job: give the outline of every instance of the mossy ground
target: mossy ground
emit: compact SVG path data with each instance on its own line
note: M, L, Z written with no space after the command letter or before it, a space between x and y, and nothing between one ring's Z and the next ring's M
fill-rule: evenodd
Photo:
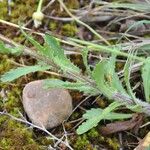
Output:
M11 118L1 115L0 116L0 149L9 150L39 150L46 149L46 146L50 145L53 142L44 135L40 132L34 132L34 130L26 125L11 119ZM38 73L27 76L27 78L22 78L10 84L4 84L0 83L0 91L3 92L3 96L0 97L0 112L5 110L12 115L19 117L18 112L19 111L24 115L24 111L22 105L21 98L22 90L25 84L33 80L51 77L47 75L42 73ZM83 135L77 135L69 136L70 145L76 150L96 150L100 148L107 147L111 150L117 150L119 147L119 143L118 139L114 136L110 137L103 137L100 133L98 128L94 128ZM0 2L0 18L14 23L18 23L18 21L26 23L31 18L32 14L36 9L38 0L25 0L27 1L13 0L11 6L11 16L8 15L7 6L7 1ZM64 23L56 21L50 21L48 25L49 30L55 33L60 32L58 33L67 36L72 36L72 37L76 35L78 30L76 22ZM10 37L15 41L20 43L25 39L21 34L16 36L17 29L12 28L4 25L0 25L5 29L0 32L8 37ZM18 59L11 56L0 56L0 71L2 75L5 72L14 67L10 62L9 59ZM66 3L68 8L79 8L79 2L76 0L67 0ZM83 98L80 93L74 93L73 98L76 102ZM76 112L72 115L71 119L75 120L81 116L80 112ZM97 103L100 107L105 107L106 103L102 100L98 100ZM78 57L73 57L74 60L79 66L81 58L77 56ZM56 11L57 16L67 16L66 13L62 12ZM59 4L54 4L55 9L59 8ZM66 128L70 129L73 127L70 125L66 126ZM58 126L58 131L62 131ZM26 61L29 59L22 58Z

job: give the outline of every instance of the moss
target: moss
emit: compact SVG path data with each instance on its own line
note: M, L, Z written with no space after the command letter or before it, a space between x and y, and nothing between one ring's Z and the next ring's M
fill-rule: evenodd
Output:
M7 7L7 1L0 2L0 7L1 9L0 14L0 18L6 20L10 21L11 22L18 23L18 19L19 21L22 20L23 20L32 16L32 13L36 10L37 2L36 0L31 0L21 1L15 0L13 1L12 1L10 5L11 9L11 14L9 17Z
M11 65L9 60L8 57L9 56L4 55L0 55L0 73L2 74L9 70L10 69L12 65Z
M43 144L39 142L36 141L34 135L33 130L29 130L25 124L21 124L20 122L17 122L12 119L8 118L7 116L1 115L0 116L0 149L11 150L22 150L26 149L31 150L42 150L43 148ZM6 111L13 116L20 117L18 110L23 113L23 110L21 100L22 86L23 82L23 78L21 79L16 81L15 83L9 84L0 83L0 91L2 91L0 95L0 111ZM12 66L9 61L7 56L1 56L0 54L0 69L1 73L3 73L9 70ZM46 141L44 137L42 139L45 141ZM45 145L47 143L45 142L45 143L41 140ZM47 142L51 140L48 140L47 138Z
M74 145L74 149L79 150L92 150L92 147L90 143L86 134L83 134L85 135L78 136Z
M90 138L98 138L99 136L99 134L97 130L95 129L97 128L94 128L90 130L87 134Z
M12 22L17 23L19 19L20 21L25 19L31 17L33 13L36 9L37 4L36 0L27 0L25 1L21 1L23 2L17 1L15 1L15 4L13 8L12 9L11 18Z
M0 2L0 10L1 8L0 15L1 20L2 19L6 19L7 15L8 17L7 8L7 1L2 1L4 2Z
M51 31L55 31L56 30L58 26L57 22L53 21L52 20L49 24L49 28Z
M32 131L28 130L25 126L13 120L11 120L7 118L7 122L6 120L5 123L1 124L0 127L2 130L1 129L0 140L0 146L2 149L9 150L20 150L27 149L37 150L39 149L39 145L33 140L33 135Z
M13 41L17 43L19 43L25 39L24 35L20 34L20 35L13 38Z
M107 101L103 99L102 100L99 96L96 101L96 103L97 103L99 107L104 108L107 106Z
M115 137L113 138L106 138L106 141L110 147L114 150L118 150L119 149L119 145L118 141Z
M82 135L78 135L78 136L73 138L74 140L72 141L74 149L80 150L84 150L88 149L91 150L95 149L96 150L98 147L98 149L101 148L100 145L103 145L103 147L113 150L115 150L119 149L119 144L118 140L114 137L113 136L111 137L105 137L99 133L99 129L97 128L92 128L89 132L85 133Z
M65 5L66 3L67 8L71 9L75 9L79 8L80 5L78 0L66 0Z
M66 36L74 36L77 32L77 28L75 24L76 23L69 23L71 24L68 23L62 26L62 34Z

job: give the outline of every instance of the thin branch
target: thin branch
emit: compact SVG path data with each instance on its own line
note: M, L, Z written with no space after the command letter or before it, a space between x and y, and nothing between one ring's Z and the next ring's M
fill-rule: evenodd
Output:
M110 45L110 43L103 37L99 34L92 28L88 25L80 20L70 12L63 2L62 0L58 0L61 5L64 9L75 21L89 29L89 30L99 38L104 41L107 45Z
M36 128L46 133L55 140L58 141L66 146L71 150L73 150L73 148L67 143L61 140L55 136L47 130L46 129L44 126L38 126L26 120L23 116L22 114L21 116L23 119L15 117L16 116L13 116L10 114L6 112L0 112L0 115L5 115L13 119L14 120L19 121L17 122L21 122L27 124L32 127L35 128Z

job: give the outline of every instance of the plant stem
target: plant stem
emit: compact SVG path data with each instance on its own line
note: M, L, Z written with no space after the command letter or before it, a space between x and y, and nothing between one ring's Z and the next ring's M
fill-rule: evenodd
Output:
M107 52L111 53L126 57L127 57L137 60L141 62L144 62L145 60L145 58L141 57L140 57L133 55L130 54L130 55L127 53L119 51L119 49L118 48L114 46L114 48L111 48L107 46L100 45L85 41L73 38L69 38L67 39L75 42L76 42L80 44L86 45L88 49L89 48L93 48L95 49L93 50L106 52L109 53Z
M110 43L103 37L92 28L88 25L80 20L70 12L63 2L62 0L58 0L61 5L68 14L78 23L84 26L89 29L92 33L102 40L108 45L110 45Z
M37 12L41 12L43 0L39 0L38 7L37 8Z

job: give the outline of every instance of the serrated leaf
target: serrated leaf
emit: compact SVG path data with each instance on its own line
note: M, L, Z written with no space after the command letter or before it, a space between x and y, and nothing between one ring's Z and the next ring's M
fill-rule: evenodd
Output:
M0 53L3 54L9 54L20 55L23 51L22 52L23 47L9 47L6 45L1 41L0 42Z
M102 94L103 94L109 98L110 100L112 97L112 93L113 95L114 90L110 88L106 82L105 77L105 68L107 64L107 62L108 61L104 60L102 61L97 64L96 65L92 73L92 76L96 83L98 88Z
M56 64L65 72L69 71L73 73L79 73L82 71L79 68L72 63L71 62L66 56L64 53L64 51L59 45L57 41L51 36L46 34L44 37L46 43L50 52L51 52L51 56L50 54L51 60L52 58L55 64Z
M101 112L99 112L101 113L94 116L94 114L92 118L91 117L84 122L79 126L77 130L77 134L82 134L86 132L92 128L98 125L99 122L103 119L105 119L105 116L108 115L109 115L109 113L113 111L118 107L122 105L124 105L117 102L114 102L112 103Z
M44 47L35 40L34 39L32 36L28 35L24 32L22 28L20 28L22 33L30 43L34 44L33 45L38 51L38 53L39 51L42 55L44 51Z
M94 127L95 127L99 124L98 123L104 118L96 116L95 117L90 119L91 120L87 120L80 125L77 130L76 130L78 135L82 134L86 132Z
M132 90L130 83L130 74L131 70L132 58L131 60L130 56L126 62L125 66L124 67L124 79L127 89L128 92L131 97L132 97L136 104L136 98ZM134 53L131 53L128 55L132 55Z
M15 69L13 69L1 76L0 80L3 82L9 82L14 80L24 75L34 72L38 71L42 71L46 70L50 68L49 66L45 66L35 65L36 66L31 66L19 67Z
M112 96L114 92L119 92L127 94L126 93L126 92L122 85L122 83L121 83L117 74L115 71L115 67L116 57L115 55L112 55L109 60L104 60L100 62L96 65L94 70L93 73L93 77L101 92L106 96L111 99Z
M122 83L121 83L117 74L115 71L116 55L113 55L112 53L112 55L108 61L107 60L107 64L105 68L105 76L108 77L108 84L115 89L117 89L118 92L125 93L126 95L126 92L122 85Z
M145 61L142 68L142 77L144 89L145 97L147 102L150 102L150 78L149 80L150 74L150 57L148 57Z
M86 47L84 50L83 48L81 55L82 53L83 62L85 66L86 70L86 72L89 74L87 75L91 75L92 71L91 73L90 66L89 67L87 59L88 55L88 49Z
M128 105L126 107L134 112L136 112L141 113L142 111L142 105L141 107L138 103L137 105L130 105L132 106Z
M111 3L107 5L103 5L106 7L117 8L121 8L132 9L138 11L145 12L149 12L150 10L150 6L148 4L144 3L133 3L135 4L129 3Z
M118 113L110 112L110 113L105 115L105 120L112 120L123 119L127 119L132 117L132 114L126 114ZM90 110L86 111L86 112L83 116L84 119L88 119L92 118L97 115L102 113L103 111L103 109L97 108L93 108Z
M46 79L44 82L44 87L47 88L61 88L66 89L77 90L81 92L84 92L84 94L90 94L94 95L98 94L98 90L93 88L94 87L92 87L85 83L77 82L72 82L64 81L57 79Z

